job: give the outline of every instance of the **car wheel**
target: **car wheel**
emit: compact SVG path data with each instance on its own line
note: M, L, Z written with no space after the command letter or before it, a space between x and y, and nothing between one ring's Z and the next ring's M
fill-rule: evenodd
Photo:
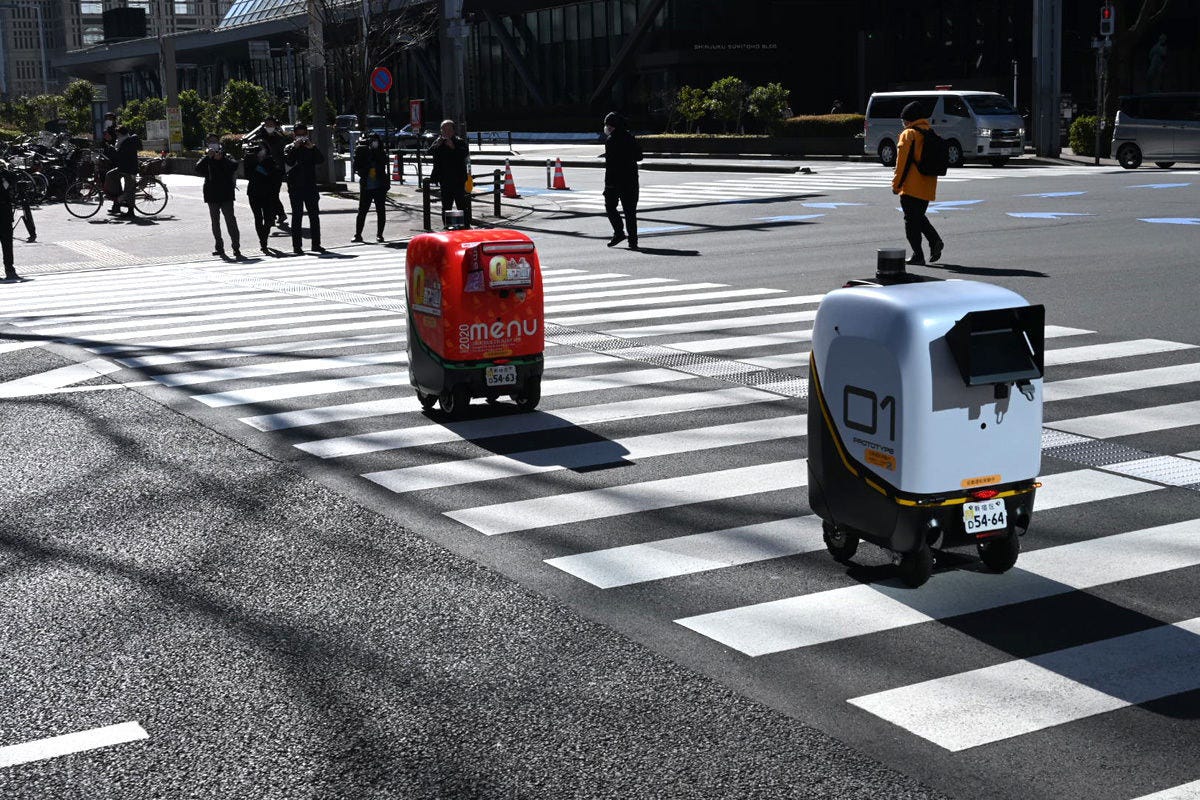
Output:
M956 140L952 139L947 143L948 157L948 166L952 168L957 168L962 166L964 158L961 144Z
M1137 169L1142 164L1142 154L1139 148L1135 144L1127 143L1121 146L1117 152L1117 159L1121 166L1126 169Z
M886 167L894 167L897 153L895 143L889 139L885 139L878 145L878 156L882 165Z

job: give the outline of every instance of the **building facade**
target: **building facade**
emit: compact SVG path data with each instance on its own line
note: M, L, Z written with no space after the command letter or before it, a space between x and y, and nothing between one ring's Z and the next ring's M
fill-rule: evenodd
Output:
M845 111L861 111L872 91L946 86L1001 92L1026 109L1033 94L1033 6L1030 0L931 0L900 12L886 0L591 0L571 3L549 0L461 0L465 20L467 123L472 129L591 130L604 110L621 109L641 128L665 128L671 121L671 99L682 85L702 87L731 74L754 86L776 81L788 89L794 113L826 113L837 101ZM183 23L201 25L214 19L220 0L145 0L171 12L163 30L175 38L180 87L215 95L230 77L254 80L280 96L289 89L297 100L307 97L307 31L301 0L237 0L210 29L182 32ZM1168 35L1169 56L1158 85L1165 90L1200 89L1200 19L1191 3L1175 3L1137 37L1125 40L1119 84L1134 91L1144 89L1149 50L1162 34ZM89 45L80 37L81 47L61 59L68 72L102 82L114 72L121 75L117 101L157 92L158 49L152 39ZM1093 39L1098 32L1098 0L1062 0L1062 84L1064 99L1086 111L1096 103ZM403 49L385 61L396 79L390 93L374 97L375 109L404 123L410 98L427 99L427 118L440 117L442 55L436 39L428 45ZM358 22L326 28L326 48L335 48L357 36ZM350 100L341 96L330 66L326 75L334 109L352 108ZM251 59L250 41L269 43L269 56ZM433 0L371 0L387 9ZM79 5L107 0L72 0Z

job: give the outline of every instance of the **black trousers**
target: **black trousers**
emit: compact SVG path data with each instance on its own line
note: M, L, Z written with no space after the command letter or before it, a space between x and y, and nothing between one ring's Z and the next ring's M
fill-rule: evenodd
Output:
M440 185L440 190L443 213L450 210L453 204L457 209L465 212L466 197L465 184L464 180L464 184L455 186Z
M29 205L23 205L21 208L23 222L29 237L32 238L36 237L36 227L33 218L31 209ZM14 223L10 221L10 230Z
M320 247L321 242L318 197L315 191L311 194L290 194L292 217L291 221L293 249L297 250L302 249L302 238L301 233L304 213L307 209L312 245L314 249Z
M11 205L3 204L0 208L0 248L3 258L3 265L6 271L11 271L14 266L13 239L13 216L14 210Z
M273 224L278 218L279 197L277 195L264 198L254 197L247 198L254 218L255 231L261 246L265 247Z
M929 201L903 194L900 197L901 208L904 214L905 234L915 257L925 258L922 246L922 235L933 245L941 241L940 237L927 216Z
M360 190L358 211L356 221L356 236L361 237L367 215L372 203L375 207L377 220L377 236L383 236L386 220L386 211L387 187L380 187L372 190Z
M638 236L636 214L640 187L636 186L622 188L606 187L603 192L606 213L611 224L615 235L626 234L631 244L636 244ZM618 202L624 214L624 226L621 216L618 212Z

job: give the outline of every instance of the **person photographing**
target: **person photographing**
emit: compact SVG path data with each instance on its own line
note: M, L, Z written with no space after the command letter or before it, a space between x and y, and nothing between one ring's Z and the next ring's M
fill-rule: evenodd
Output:
M302 236L303 213L307 210L313 251L319 253L326 252L321 246L319 210L319 197L316 170L325 160L325 156L310 139L307 126L301 123L294 127L294 140L284 148L284 162L292 213L291 225L292 229L293 252L297 255L303 255Z
M210 134L207 139L205 155L196 162L196 173L204 178L202 193L204 202L208 205L214 241L213 255L225 258L225 253L220 221L223 215L235 258L239 260L243 257L240 251L240 234L234 210L234 201L236 189L236 173L239 162L224 153L218 135Z
M454 120L447 119L441 123L439 137L428 150L433 164L430 180L439 184L443 211L443 215L454 206L465 213L467 170L467 142L456 135Z

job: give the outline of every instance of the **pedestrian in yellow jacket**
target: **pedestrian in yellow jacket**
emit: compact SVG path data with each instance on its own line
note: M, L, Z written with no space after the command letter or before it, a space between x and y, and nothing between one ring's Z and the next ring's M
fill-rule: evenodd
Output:
M937 176L923 174L916 168L923 154L924 136L921 130L930 130L930 122L922 115L920 102L911 102L902 109L901 117L906 125L899 139L892 188L894 194L899 194L904 218L906 237L913 251L913 255L906 263L914 265L926 264L922 243L922 234L928 240L930 248L930 261L936 262L940 260L944 249L943 241L927 218L928 204L936 199Z

